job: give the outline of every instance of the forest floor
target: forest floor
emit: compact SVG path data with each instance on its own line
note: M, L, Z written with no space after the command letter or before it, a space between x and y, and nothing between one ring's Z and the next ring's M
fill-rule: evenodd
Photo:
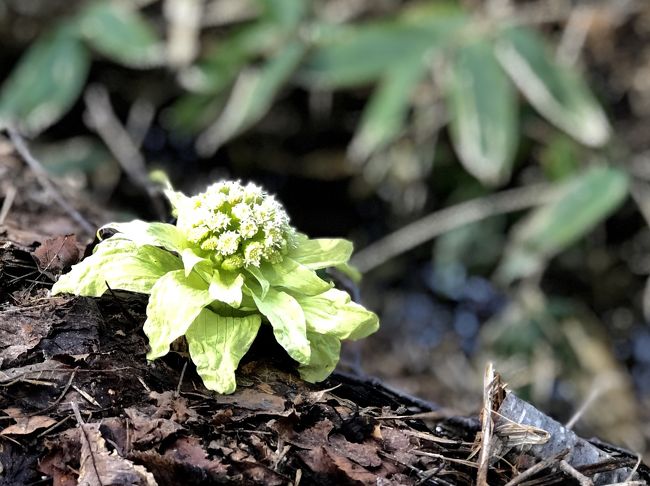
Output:
M433 484L608 484L612 483L643 484L650 480L650 472L634 454L600 442L586 442L506 391L495 374L487 377L484 394L484 414L459 417L426 401L395 391L375 379L337 372L325 382L314 386L301 381L269 334L262 332L239 370L237 392L226 397L206 391L186 355L176 351L152 363L146 361L147 341L142 331L147 297L121 292L110 293L99 299L49 296L51 282L92 249L92 238L52 201L52 195L40 186L37 176L6 148L0 154L0 178L5 196L0 215L0 485L56 485L301 484ZM98 214L102 209L84 207L84 214ZM534 423L522 420L525 414L536 417ZM86 203L73 199L76 208Z

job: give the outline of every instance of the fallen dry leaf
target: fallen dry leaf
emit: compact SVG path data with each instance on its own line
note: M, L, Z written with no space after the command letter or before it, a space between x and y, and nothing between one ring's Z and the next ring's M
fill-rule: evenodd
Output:
M78 243L75 235L67 235L46 239L32 254L39 268L43 273L54 274L59 274L79 261L82 255L82 251Z
M16 424L11 425L7 427L0 432L1 435L26 435L38 430L47 428L55 424L58 421L46 416L25 416L21 410L17 408L8 408L4 410L4 412L15 420Z
M184 428L177 423L167 419L158 418L154 418L135 408L127 408L124 411L131 421L132 425L132 429L131 444L140 447L150 444L161 442L171 435Z
M106 447L105 442L99 431L100 424L81 424L81 450L78 486L107 486L111 485L130 486L158 486L154 477L145 467L138 465L120 456L115 452L109 453Z

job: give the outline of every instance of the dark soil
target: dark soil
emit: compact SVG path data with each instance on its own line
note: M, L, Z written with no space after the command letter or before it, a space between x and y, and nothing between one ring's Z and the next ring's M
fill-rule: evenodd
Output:
M0 410L0 441L1 485L98 485L319 484L323 485L360 484L475 484L480 443L479 416L457 417L427 402L390 389L377 380L341 373L316 386L302 382L292 370L292 364L263 331L239 371L237 393L225 397L206 391L182 348L152 363L146 361L147 342L142 330L147 296L112 292L99 299L49 296L48 289L55 278L88 251L92 236L84 234L49 200L27 171L15 162L2 164L2 180L20 189L0 230ZM489 470L489 484L505 484L538 461L516 446L503 457L494 457ZM517 484L571 484L576 481L557 460ZM635 455L604 445L615 459L581 469L587 477L608 469L635 466ZM641 464L638 471L641 480L650 480L650 471Z

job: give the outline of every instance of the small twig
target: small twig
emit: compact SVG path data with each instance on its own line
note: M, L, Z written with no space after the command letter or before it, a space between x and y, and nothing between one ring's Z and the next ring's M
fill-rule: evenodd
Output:
M521 483L536 474L556 464L558 460L564 458L568 453L570 449L565 449L558 454L552 457L546 459L536 464L519 474L508 482L505 486L515 486Z
M593 486L593 481L589 478L577 470L572 466L565 460L561 460L559 464L559 468L568 475L578 481L581 486Z
M47 173L40 162L31 154L24 139L17 131L10 127L7 131L12 142L16 150L33 172L39 183L55 202L68 214L87 232L91 234L95 233L95 227L88 222L81 214L66 201L50 179Z
M76 402L72 401L73 402L70 402L71 409L72 409L77 422L80 426L85 424L82 417L78 406Z
M134 101L129 110L126 125L126 130L130 135L133 142L136 147L141 147L142 144L150 128L155 115L155 108L153 104L143 98L139 98Z
M96 476L100 485L102 486L101 480L101 476L99 472L93 451L92 445L85 426L86 425L83 420L77 404L76 402L72 401L70 404L72 409L81 431L84 440L85 440L92 463L93 468Z
M494 390L497 383L497 378L494 371L493 363L489 362L486 367L484 378L483 401L483 406L481 418L482 424L481 430L480 451L478 463L477 482L477 486L488 486L487 478L489 470L489 460L491 455L494 425L492 418L492 414L494 406L493 400L495 392Z
M174 394L174 398L178 398L180 395L182 384L186 370L188 363L187 359L184 364L182 369L177 387Z
M53 403L43 409L42 409L27 415L29 416L41 414L52 409L58 405L67 393L71 386L76 374L78 367L71 371L71 375L61 394L59 396Z
M37 435L38 438L44 437L44 436L48 435L51 431L57 428L67 421L73 416L71 415L67 415L67 416L57 422L42 432Z
M0 225L4 224L5 219L9 213L15 199L16 193L17 195L17 190L15 186L12 185L8 187L7 192L3 201L2 207L0 209Z
M637 461L635 465L630 472L626 480L624 481L625 483L632 482L632 479L636 473L642 461L642 456L639 454L637 458Z
M95 130L121 166L128 177L133 183L144 190L148 195L159 218L163 219L167 214L161 201L156 197L157 191L149 179L144 158L139 151L137 146L127 131L122 125L112 109L108 93L102 85L91 85L84 94L84 99L91 124L91 128Z
M113 290L110 286L106 280L105 283L109 292L117 304L123 316L124 317L137 327L138 321L133 315L126 307L123 303L121 299L115 294Z
M565 423L565 428L571 430L573 427L584 414L591 405L604 391L602 386L595 386L591 389L589 394L578 409L570 419Z
M577 62L595 16L594 6L578 6L573 9L566 23L556 54L557 59L569 65L573 65Z
M445 233L454 229L497 215L518 211L552 201L558 194L558 188L549 184L538 184L515 189L507 190L484 197L471 200L437 211L399 229L365 248L352 257L351 264L359 269L362 273L367 272L381 265L389 260Z

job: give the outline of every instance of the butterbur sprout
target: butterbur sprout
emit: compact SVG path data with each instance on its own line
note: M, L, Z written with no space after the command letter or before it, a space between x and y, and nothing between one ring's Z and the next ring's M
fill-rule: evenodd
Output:
M276 340L298 364L298 369L303 379L312 382L322 381L331 373L339 359L341 339L362 339L378 329L378 316L351 300L349 293L334 288L315 271L332 266L350 272L349 261L353 245L345 239L311 239L293 229L284 207L273 197L254 184L243 185L233 181L222 181L209 186L206 191L191 197L171 190L166 192L177 218L177 225L136 221L109 224L100 229L99 236L112 229L114 234L97 245L92 255L76 265L55 283L51 292L98 297L110 288L150 294L144 331L149 340L150 350L146 358L153 360L167 354L173 341L184 335L187 341L190 355L206 387L220 393L233 393L236 388L235 371L241 359L248 350L262 325L271 325Z

